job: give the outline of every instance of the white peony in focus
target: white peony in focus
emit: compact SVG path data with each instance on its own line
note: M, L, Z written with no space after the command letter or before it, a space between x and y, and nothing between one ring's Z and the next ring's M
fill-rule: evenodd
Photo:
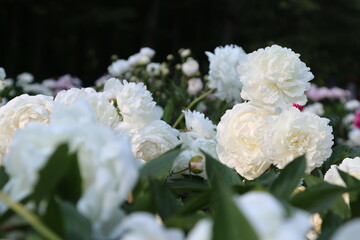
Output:
M84 101L79 101L70 107L57 103L49 125L44 125L37 123L30 123L28 127L17 132L11 145L9 153L5 158L4 165L10 179L4 187L4 191L13 199L18 201L30 194L38 180L39 172L59 145L67 143L71 152L77 154L83 190L82 195L77 203L77 209L84 215L92 221L94 235L98 238L109 238L115 230L110 227L109 223L119 220L123 215L118 206L124 202L137 181L138 173L138 165L131 151L128 137L117 135L108 127L97 123L91 107Z
M250 223L261 240L299 239L305 239L305 235L311 227L310 218L310 214L301 210L292 209L290 217L288 213L277 199L268 193L253 191L240 196L235 197L235 202L238 207L243 213Z
M123 59L121 59L114 61L108 68L108 72L111 76L115 77L119 77L126 73L127 71L131 70L131 66L129 62L128 61Z
M236 68L239 64L246 56L246 54L242 48L235 45L227 45L224 47L217 47L213 53L209 52L205 52L209 59L210 64L209 67L209 88L213 88L217 89L215 95L221 99L225 99L229 102L240 102L241 98L240 93L242 88L242 84L239 79L239 75Z
M73 105L78 99L82 99L86 101L90 104L92 108L95 113L97 121L102 124L109 126L110 128L114 128L118 125L121 120L119 115L115 107L108 100L103 93L96 92L93 88L84 88L80 89L76 88L72 88L68 90L63 90L59 92L55 98L55 101L62 103L68 106Z
M249 54L246 57L240 64L237 69L240 76L240 80L243 85L241 96L243 99L274 107L283 109L288 107L295 103L303 106L307 101L305 91L310 89L310 85L309 81L314 77L310 70L299 58L300 55L295 53L290 49L281 47L277 45L273 45L264 49L260 49Z
M343 240L358 239L358 238L360 234L360 218L356 218L346 223L337 229L333 235L331 236L331 240Z
M24 93L23 95L16 97L0 108L0 165L2 165L2 161L3 157L7 151L8 147L10 143L14 133L19 129L26 127L29 122L35 121L43 123L48 123L50 118L51 113L53 108L53 101L52 97L42 95L30 96Z
M271 113L261 108L255 106L250 103L242 103L240 104L236 104L231 110L227 110L225 114L222 117L217 128L217 151L220 161L231 168L235 168L238 173L247 179L252 180L256 178L266 171L270 164L267 160L267 157L263 154L264 142L268 129L267 118Z
M322 104L318 102L314 103L310 105L305 106L302 111L304 112L308 112L313 113L319 116L323 116L325 112L323 104Z
M198 72L199 68L199 63L195 60L191 58L188 58L182 65L181 67L182 71L186 76L191 77L195 75Z
M199 78L191 78L190 80L189 78L188 84L187 93L192 96L197 95L203 88L203 84L201 79Z
M156 240L184 240L184 233L179 229L169 229L165 228L159 220L153 215L149 213L145 212L135 212L125 217L122 222L119 228L119 235L121 240L147 240L151 239Z
M334 136L332 134L332 128L329 124L330 119L322 118L312 113L308 113L300 112L296 107L292 107L280 113L280 115L269 118L269 129L267 143L264 150L270 162L274 164L281 169L296 158L304 154L306 155L307 165L306 172L309 173L314 169L321 166L326 159L331 156Z

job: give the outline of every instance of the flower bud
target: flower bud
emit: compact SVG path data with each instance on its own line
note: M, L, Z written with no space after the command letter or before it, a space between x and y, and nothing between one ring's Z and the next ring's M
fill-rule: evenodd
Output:
M193 157L192 157L189 163L189 168L192 173L199 174L203 172L204 170L204 166L203 157L198 155Z

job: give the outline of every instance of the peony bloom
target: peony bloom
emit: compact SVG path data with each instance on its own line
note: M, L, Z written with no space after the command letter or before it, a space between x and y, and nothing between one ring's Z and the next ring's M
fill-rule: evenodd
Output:
M131 68L130 64L127 60L121 59L114 61L108 68L108 72L111 76L116 77L120 77L125 74L125 72L129 71Z
M349 138L351 144L356 146L360 146L360 129L356 128L355 128L351 130L350 130L348 134L348 138Z
M83 101L79 101L70 107L60 104L55 105L54 112L48 125L37 123L30 123L27 128L18 131L15 135L9 151L4 160L4 166L10 178L9 182L4 186L4 191L13 199L18 201L30 194L38 180L39 172L59 145L67 143L71 152L77 154L83 190L82 195L77 203L77 209L84 215L92 221L95 238L104 239L110 238L114 230L109 223L120 220L123 215L118 206L124 202L137 181L138 173L138 165L131 151L128 137L116 135L111 129L96 122L95 115L89 105Z
M198 71L199 69L199 65L197 61L191 58L188 58L182 65L181 67L182 71L186 76L191 77L195 75Z
M17 76L17 80L16 85L19 86L24 87L22 86L27 85L33 82L34 80L34 76L30 73L25 72L23 73L22 73Z
M158 219L153 215L149 213L145 212L135 212L125 217L122 222L119 228L119 234L121 240L146 240L150 239L163 240L183 240L184 236L183 232L179 229L166 229Z
M1 66L0 69L0 91L1 91L5 88L6 84L5 86L5 80L4 82L6 75L5 71ZM0 102L1 104L1 100L0 98Z
M346 223L337 229L335 233L332 235L331 240L343 240L358 239L358 238L360 234L360 218L356 218Z
M355 99L348 101L345 103L345 109L349 111L355 111L360 109L360 101L359 101Z
M243 103L237 104L230 110L227 110L225 114L222 117L217 128L217 139L218 143L217 147L217 151L220 161L231 168L235 168L238 173L249 180L253 180L262 174L270 165L262 150L264 147L264 141L268 129L267 118L271 113L261 108L255 106L250 103Z
M62 103L68 106L73 105L78 99L82 99L86 101L90 104L92 108L95 113L97 121L102 124L109 126L110 128L114 128L118 125L121 120L117 111L113 104L109 102L107 98L105 97L103 93L97 93L94 89L90 88L84 88L80 89L76 88L72 88L69 90L64 90L59 92L55 98L55 101Z
M290 106L294 103L304 105L307 101L305 91L310 89L310 85L309 81L314 77L310 70L299 58L300 55L295 53L290 49L281 47L277 45L273 45L264 49L260 49L247 55L245 59L241 61L237 69L240 76L240 80L243 85L241 96L243 99L258 103L262 105L267 105L272 107L284 109Z
M154 52L156 51L148 47L143 47L145 48L141 48L139 53L141 54L139 55L145 56L151 59L152 58L153 58L156 52Z
M0 108L0 127L1 125L0 134L0 165L2 165L2 161L3 157L7 151L12 138L14 133L19 129L26 127L28 123L34 121L44 123L48 123L50 118L51 113L53 108L53 101L52 97L42 95L30 96L24 93L23 95L16 97Z
M191 49L180 49L179 52L180 56L184 58L189 57L191 54Z
M160 74L160 69L161 71L160 66L161 66L160 63L151 63L147 65L146 68L147 73L151 76L156 76Z
M187 92L188 94L193 96L198 94L203 88L203 84L201 79L199 78L191 78L190 80L189 78Z
M310 105L308 105L303 108L303 112L308 112L313 113L319 116L323 116L325 112L323 104L322 104L318 102Z
M310 218L310 214L304 211L291 208L290 217L289 214L277 199L268 193L253 191L240 196L235 197L235 202L238 207L244 214L261 240L297 239L305 239L305 235L311 227Z
M309 173L316 167L320 167L325 160L331 155L333 142L332 127L328 125L330 120L321 117L311 113L301 112L296 108L289 108L281 113L280 115L269 118L269 129L267 143L264 150L270 162L274 164L281 169L285 167L288 163L292 161L297 157L306 154L307 164L306 172Z
M360 180L360 157L356 157L354 158L345 158L339 166L335 165L331 165L330 169L327 171L324 177L324 180L332 184L341 186L346 187L345 183L340 176L337 170L338 169L339 169Z
M209 52L205 52L209 59L210 64L209 69L209 88L213 88L217 89L216 96L229 102L240 102L241 98L240 93L242 88L242 84L239 79L239 74L236 69L240 62L246 57L246 53L244 52L242 48L235 45L227 45L224 47L217 47L213 53Z

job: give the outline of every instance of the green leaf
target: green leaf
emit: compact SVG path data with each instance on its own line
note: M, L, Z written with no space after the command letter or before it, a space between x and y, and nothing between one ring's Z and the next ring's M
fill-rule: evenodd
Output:
M280 198L287 199L289 198L291 194L297 186L298 186L305 171L306 165L306 161L305 156L300 156L291 162L282 170L277 178L276 178L271 187L270 190L274 195Z
M50 196L54 193L56 188L67 173L73 161L77 161L75 154L69 154L68 147L65 143L64 145L60 145L54 153L49 159L45 166L40 170L38 182L34 188L33 193L30 197L38 203L44 198Z
M53 231L58 235L63 238L65 237L64 225L63 218L62 220L60 209L58 205L55 200L54 196L51 197L51 198L47 200L46 209L45 213L41 216L42 221Z
M5 170L4 166L0 166L0 189L2 189L7 182L8 182L9 178Z
M294 206L308 211L313 213L325 211L327 210L335 204L341 196L346 190L345 188L333 185L323 182L310 187L306 189L306 190L295 195L291 198L290 203Z
M331 211L329 211L323 218L321 233L317 239L318 240L328 240L335 231L341 224L342 221L340 217L336 214L335 214Z
M92 231L92 227L91 223L86 217L79 213L75 207L71 204L68 202L64 201L60 199L56 199L59 206L63 221L65 230L65 234L66 238L64 239L82 240L91 239Z
M177 147L167 152L157 158L154 159L147 162L140 170L140 175L143 179L144 178L150 177L165 181L164 180L168 177L174 161L181 151L180 146Z
M185 179L172 179L167 181L168 186L174 190L193 191L203 191L208 189L209 188L207 183L205 180L201 180L193 178L187 178Z
M203 216L205 215L196 214L192 214L192 215L177 217L172 217L166 220L165 221L164 223L167 228L178 228L182 229L186 231L190 231L198 221L205 217Z
M310 175L305 174L304 176L304 180L308 188L309 187L310 187L317 184L324 182L325 181L321 178Z
M208 207L210 203L211 191L206 191L204 192L190 195L189 197L184 200L184 206L178 211L177 215L182 215L191 214L195 212Z
M204 153L206 157L206 169L210 186L214 186L220 179L230 186L237 185L243 185L243 183L238 173L233 169L231 169L226 166L220 162L216 160L209 155L205 153Z
M343 159L349 156L351 152L351 148L349 146L345 145L340 145L334 148L333 149L332 155L324 162L321 168L322 168L322 172L325 174L328 169L329 169L331 165L340 163Z
M174 102L173 98L170 98L170 99L167 103L164 109L163 118L162 118L165 122L170 123L172 122L174 110Z
M359 217L360 215L360 180L359 180L356 178L345 172L338 169L339 174L346 184L349 193L350 201L350 207L352 215L352 217Z

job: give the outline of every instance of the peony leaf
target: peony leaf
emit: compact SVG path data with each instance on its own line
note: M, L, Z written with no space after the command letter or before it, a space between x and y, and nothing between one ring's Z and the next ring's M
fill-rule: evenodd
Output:
M177 147L154 159L147 162L140 170L140 176L143 178L152 177L163 181L167 178L169 174L174 161L181 151L180 146Z
M186 216L176 217L172 217L168 219L164 222L167 228L180 228L186 231L190 231L198 221L205 217L204 216L204 215L193 213L193 214Z
M308 211L313 213L325 211L327 210L335 204L341 196L346 190L345 188L333 185L323 182L310 187L306 189L306 190L295 195L291 198L290 203L294 206Z
M339 174L346 184L347 187L349 192L350 198L350 210L351 208L352 217L359 217L360 215L360 180L359 180L356 178L345 172L338 169Z
M9 177L6 172L4 166L0 166L0 189L2 189L5 184L6 184L9 179Z
M220 162L216 160L209 155L204 152L203 153L205 154L206 158L206 170L208 177L208 181L210 186L213 186L220 180L224 181L227 185L231 186L238 185L244 185L240 177L235 170L229 168Z
M167 182L167 183L173 190L178 191L203 191L208 189L209 188L207 183L205 180L201 180L196 178L187 178L185 179L172 179Z
M211 191L210 192L209 190L204 192L196 194L194 193L184 200L184 205L179 211L177 214L180 215L184 215L191 214L197 211L208 207L210 203Z
M350 156L351 149L349 146L345 145L340 145L334 148L333 149L332 155L324 162L321 168L323 173L324 175L328 169L329 169L331 165L340 163L343 159Z
M171 123L173 118L174 108L174 101L172 97L167 103L164 109L163 118L162 116L163 121L168 122L166 123Z
M321 178L310 175L305 174L304 177L305 182L307 187L310 187L314 185L318 184L322 182L324 182L323 178Z
M306 160L304 155L297 158L288 164L280 173L271 186L270 191L276 196L280 198L287 199L289 198L291 194L301 181L301 179L304 174L306 166Z
M321 233L317 239L318 240L328 240L335 231L341 224L342 221L340 217L336 214L335 214L331 211L329 211L323 218L322 226L321 229Z

